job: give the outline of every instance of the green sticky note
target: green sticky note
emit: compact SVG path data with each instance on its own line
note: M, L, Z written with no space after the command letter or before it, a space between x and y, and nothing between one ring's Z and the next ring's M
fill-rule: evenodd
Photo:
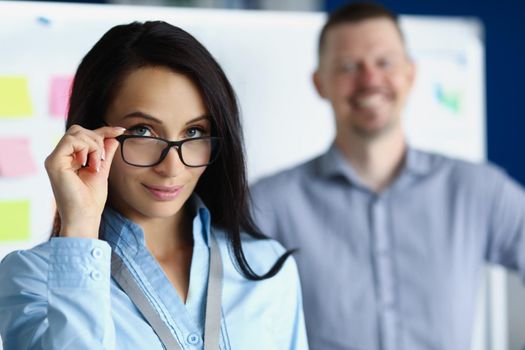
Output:
M446 89L440 84L436 86L436 96L439 103L443 106L448 109L455 114L458 115L461 113L462 107L462 96L461 92L457 89Z
M28 81L26 77L20 76L0 76L0 118L14 118L29 117L33 114L29 91Z
M4 200L0 202L0 241L5 241L28 240L30 236L30 202L27 200L14 200L10 201Z

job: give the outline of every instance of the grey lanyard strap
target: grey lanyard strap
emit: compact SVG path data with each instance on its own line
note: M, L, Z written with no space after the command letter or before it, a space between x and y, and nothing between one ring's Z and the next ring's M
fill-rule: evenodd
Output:
M181 350L180 346L168 327L146 297L127 266L123 262L121 257L112 251L111 273L113 277L139 310L158 336L163 344L164 348L170 350ZM210 264L208 280L208 286L206 302L206 315L204 337L204 350L218 350L219 346L221 318L222 280L223 270L221 257L218 245L214 236L210 235L211 240L210 257Z

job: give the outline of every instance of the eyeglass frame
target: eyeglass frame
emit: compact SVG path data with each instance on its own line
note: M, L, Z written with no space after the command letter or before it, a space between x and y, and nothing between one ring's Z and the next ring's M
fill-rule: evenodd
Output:
M120 135L114 138L119 142L121 150L121 155L124 162L129 165L139 167L153 167L161 163L167 156L170 149L174 147L176 150L180 160L186 167L196 168L211 165L216 159L216 157L210 157L212 160L205 164L201 165L188 165L184 160L181 149L182 145L190 141L201 140L209 140L216 143L215 144L211 143L212 147L211 155L219 153L222 139L221 137L207 136L193 138L189 138L177 141L172 141L158 137L137 135ZM124 144L125 140L134 138L147 139L151 139L166 142L166 147L162 151L158 161L149 165L139 165L128 162L124 155ZM103 120L103 124L107 126L112 126L107 123ZM215 151L213 148L215 145Z

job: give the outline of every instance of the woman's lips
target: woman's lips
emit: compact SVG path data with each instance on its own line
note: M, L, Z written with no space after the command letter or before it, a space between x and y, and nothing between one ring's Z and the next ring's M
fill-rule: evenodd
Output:
M148 185L142 184L154 198L161 201L169 201L175 199L182 190L183 186L156 186Z

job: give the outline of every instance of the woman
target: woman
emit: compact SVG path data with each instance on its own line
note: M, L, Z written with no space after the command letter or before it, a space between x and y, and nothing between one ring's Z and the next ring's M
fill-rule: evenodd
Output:
M71 94L66 133L45 163L57 203L58 213L53 236L50 241L29 250L11 253L0 265L0 331L6 349L303 349L306 344L299 283L295 263L279 244L258 233L247 208L247 191L239 115L234 93L222 70L206 49L189 34L164 22L148 22L117 26L108 31L83 59L77 71Z

